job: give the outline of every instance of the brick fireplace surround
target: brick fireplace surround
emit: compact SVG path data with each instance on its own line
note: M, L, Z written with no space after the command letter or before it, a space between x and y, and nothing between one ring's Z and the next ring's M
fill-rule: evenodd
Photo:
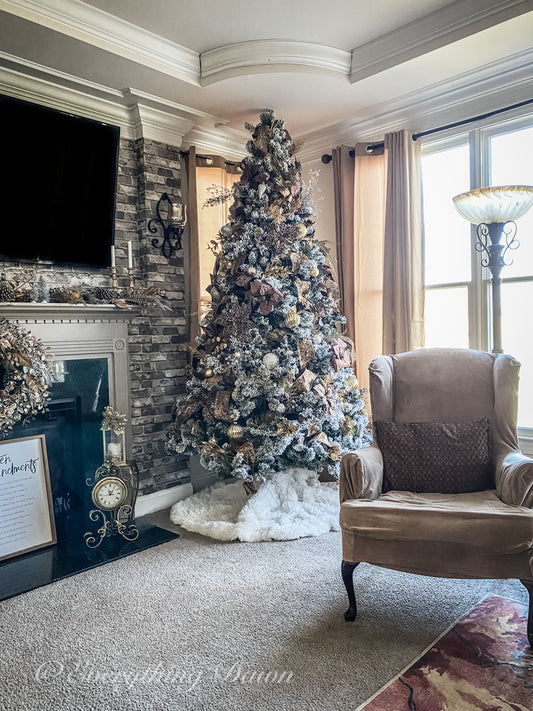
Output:
M110 324L119 324L125 335L127 359L124 392L119 387L115 388L116 401L111 403L118 407L130 404L129 450L139 467L140 481L138 515L162 507L192 492L187 457L171 456L164 450L165 431L171 422L173 404L177 395L184 391L187 342L186 308L187 294L183 249L167 260L151 243L152 236L147 230L147 222L154 216L157 202L163 192L176 196L181 192L179 148L144 138L133 140L121 138L120 145L115 228L116 259L120 286L127 286L127 244L130 239L133 244L134 273L135 287L155 286L165 291L170 309L125 312L113 306L94 307L51 304L0 304L0 316L16 319L32 332L32 325L51 342L60 339L66 323L92 323L90 331L96 339L105 340ZM44 275L49 286L111 285L110 270L81 270L38 265L38 273ZM7 276L29 265L0 262L0 270L5 269ZM119 335L117 358L122 359Z

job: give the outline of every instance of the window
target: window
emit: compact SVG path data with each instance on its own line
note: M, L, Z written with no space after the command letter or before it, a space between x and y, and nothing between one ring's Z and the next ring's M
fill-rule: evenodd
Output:
M215 186L228 191L240 177L240 173L229 173L224 169L216 167L196 167L197 186L199 247L200 279L201 294L200 303L200 318L205 314L209 307L211 300L206 289L211 283L210 276L213 270L215 259L214 255L210 248L211 241L216 238L221 227L228 222L228 210L232 203L232 200L209 206L205 206L205 202L212 197L211 189Z
M473 188L488 185L533 184L533 117L526 120L477 129L453 138L426 144L423 149L422 168L425 253L425 328L426 346L467 347L490 351L491 335L490 271L481 267L481 256L473 249L476 229L460 216L453 206L452 197ZM528 327L528 319L524 318L533 303L533 209L517 222L517 239L521 243L516 251L509 250L505 258L513 264L504 268L502 275L502 336L504 350L517 358L522 364L521 372L518 423L523 435L533 436L533 330Z

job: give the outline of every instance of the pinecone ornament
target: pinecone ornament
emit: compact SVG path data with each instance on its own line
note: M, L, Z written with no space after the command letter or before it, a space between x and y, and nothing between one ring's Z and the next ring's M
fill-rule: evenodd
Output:
M15 300L15 291L13 287L7 278L4 272L0 275L0 302L11 302Z
M118 290L111 287L96 287L94 291L94 295L97 300L102 301L107 303L111 303L120 296L120 292Z

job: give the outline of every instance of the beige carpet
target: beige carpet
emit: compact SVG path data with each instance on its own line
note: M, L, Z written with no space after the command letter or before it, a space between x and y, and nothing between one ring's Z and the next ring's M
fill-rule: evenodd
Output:
M184 711L348 711L361 703L418 655L429 643L489 592L526 601L526 592L517 581L451 581L408 575L362 565L355 571L360 615L354 624L344 623L345 594L340 575L340 533L277 543L220 543L187 532L179 539L0 603L1 711L65 710ZM173 528L167 513L149 518Z

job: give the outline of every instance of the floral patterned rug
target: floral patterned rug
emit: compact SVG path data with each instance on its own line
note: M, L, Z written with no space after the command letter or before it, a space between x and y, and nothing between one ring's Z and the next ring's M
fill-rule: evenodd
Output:
M527 618L527 605L500 597L488 597L441 636L409 667L363 704L355 711L462 711L531 711L533 707L533 649L529 646L526 634Z

